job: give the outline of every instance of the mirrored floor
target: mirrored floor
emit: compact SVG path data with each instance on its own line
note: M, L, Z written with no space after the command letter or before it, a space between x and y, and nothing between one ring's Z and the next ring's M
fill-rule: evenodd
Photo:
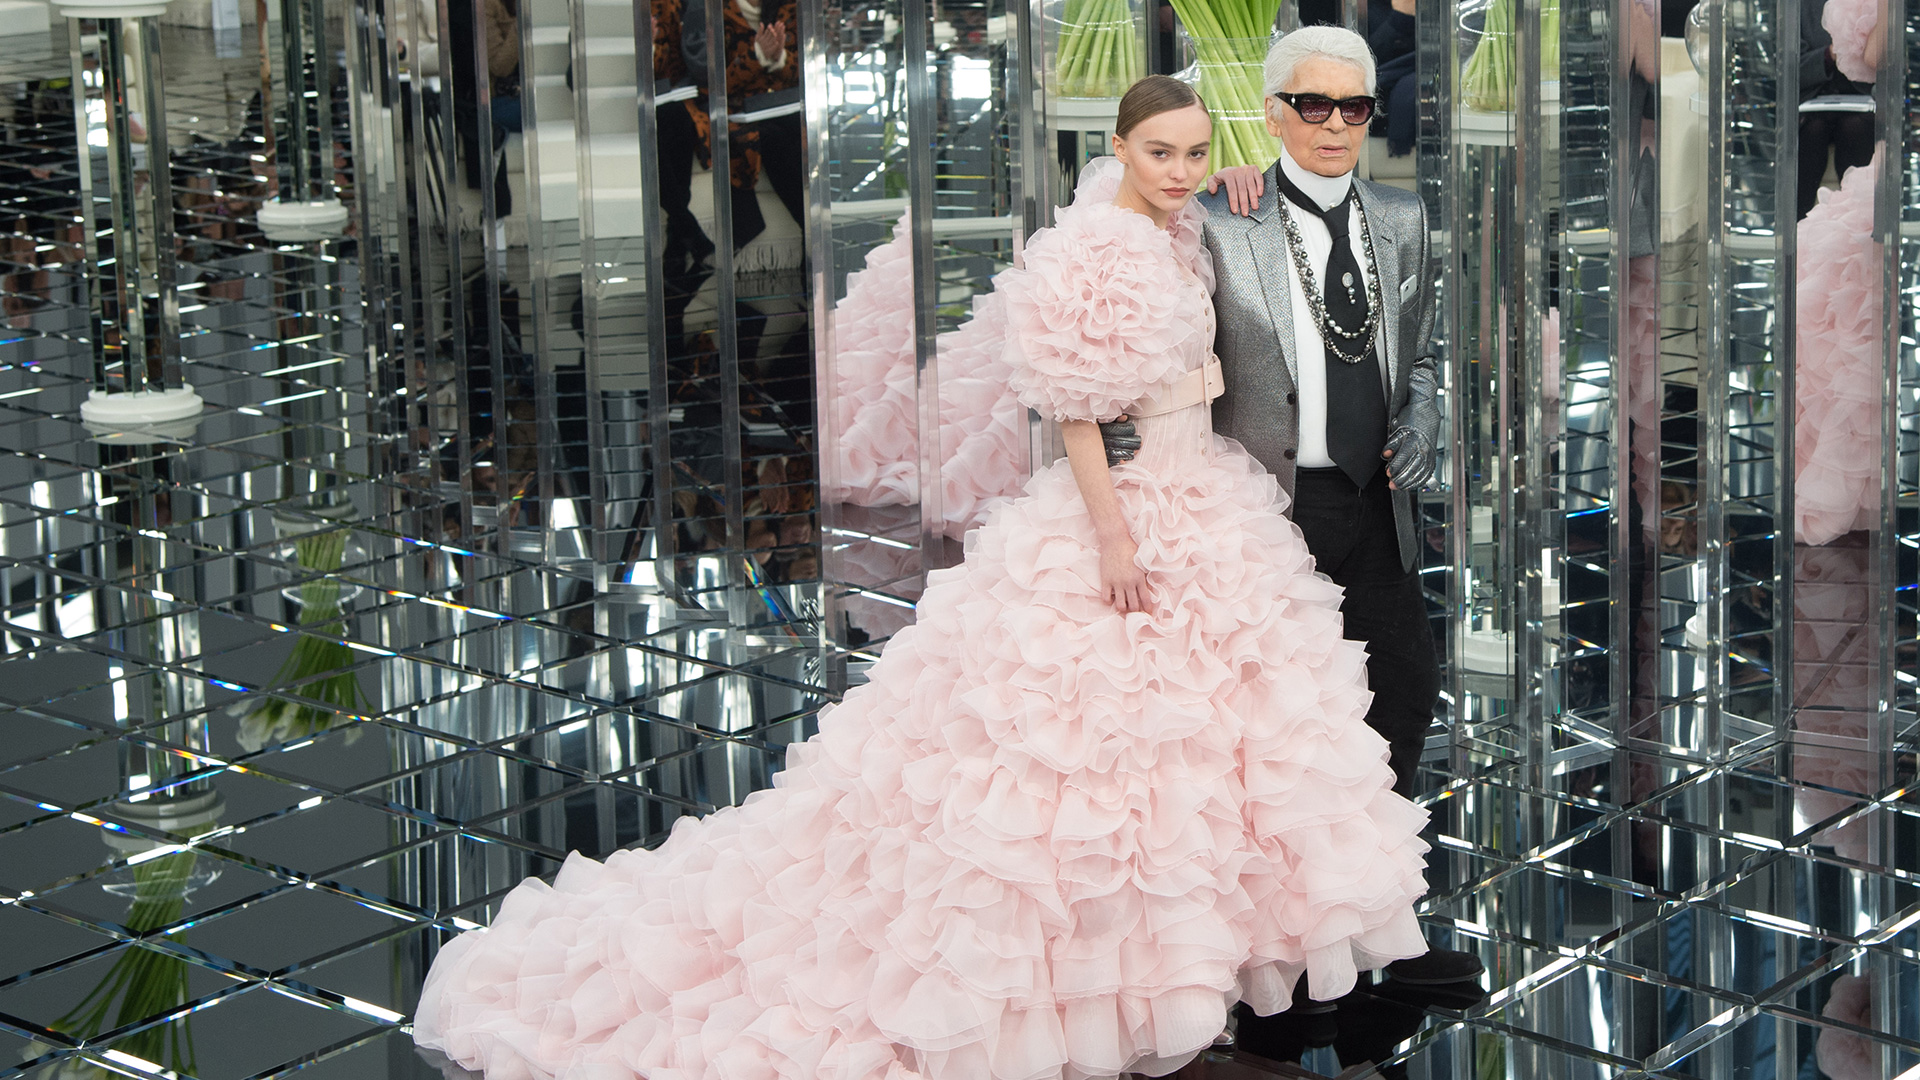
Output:
M447 936L486 923L507 888L566 859L658 842L677 819L733 804L769 782L788 743L813 731L833 657L779 589L750 587L695 618L643 590L596 594L591 573L468 548L444 527L440 492L385 469L394 435L370 407L350 251L313 259L209 228L192 254L190 377L210 407L199 424L140 441L90 433L76 419L90 364L76 284L61 245L60 116L27 107L68 71L62 30L0 40L0 79L16 110L5 156L21 213L4 228L8 330L0 344L0 646L0 1078L159 1076L220 1080L465 1076L413 1050L407 1027L428 963ZM1847 779L1851 742L1802 722L1793 747L1753 739L1735 758L1703 761L1649 740L1617 745L1590 731L1559 732L1550 766L1525 764L1508 729L1446 731L1433 740L1424 784L1435 821L1427 918L1434 940L1479 954L1490 970L1482 993L1379 985L1181 1074L1222 1080L1274 1076L1802 1078L1858 1080L1920 1073L1920 824L1905 785L1871 799ZM231 106L250 59L196 31L169 31L169 45L203 61L173 63L172 121L217 143L245 125ZM1805 686L1845 673L1839 650L1800 675ZM287 320L325 327L303 342Z

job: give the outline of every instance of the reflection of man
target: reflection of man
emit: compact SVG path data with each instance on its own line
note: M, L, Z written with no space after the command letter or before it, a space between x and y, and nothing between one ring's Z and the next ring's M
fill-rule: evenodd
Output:
M1417 511L1412 496L1432 475L1439 424L1436 363L1430 344L1433 298L1424 207L1416 195L1354 178L1357 155L1376 105L1374 61L1363 38L1339 27L1307 27L1282 37L1265 61L1268 128L1283 144L1279 161L1262 176L1250 168L1227 171L1227 193L1209 197L1205 237L1216 271L1217 350L1224 368L1227 392L1215 405L1215 428L1240 442L1279 479L1319 569L1343 587L1346 637L1366 642L1374 699L1366 721L1387 740L1398 793L1409 796L1438 693L1438 667L1417 569ZM1409 983L1443 983L1478 977L1483 967L1470 954L1434 950L1389 966L1389 975Z

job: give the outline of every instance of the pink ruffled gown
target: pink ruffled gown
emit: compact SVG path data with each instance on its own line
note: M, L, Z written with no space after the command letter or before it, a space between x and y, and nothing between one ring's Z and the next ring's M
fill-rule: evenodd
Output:
M1345 994L1360 969L1425 952L1412 904L1422 891L1424 811L1392 793L1386 743L1365 725L1364 648L1342 638L1337 588L1316 572L1275 480L1236 445L1211 435L1207 406L1142 420L1143 451L1113 477L1158 600L1153 612L1121 615L1101 599L1092 525L1065 461L1044 470L972 534L964 564L932 575L915 624L895 637L865 684L821 716L819 735L793 747L773 787L701 819L682 819L659 849L615 852L604 864L575 854L551 885L531 879L508 896L491 926L450 941L432 967L415 1021L415 1039L494 1079L628 1080L1033 1080L1169 1073L1211 1043L1237 998L1268 1014L1284 1008L1302 971L1320 998ZM1027 248L1026 268L1002 276L1021 399L1060 417L1108 417L1207 359L1214 329L1193 207L1171 232L1111 204L1114 167Z
M1883 250L1874 237L1874 191L1886 150L1882 143L1867 166L1846 171L1838 191L1821 191L1818 203L1799 224L1798 239L1795 413L1795 540L1807 544L1825 544L1849 532L1874 526L1880 517L1880 399L1883 333ZM1821 15L1838 68L1849 80L1872 83L1878 74L1865 58L1868 36L1876 31L1880 0L1829 0Z
M834 433L822 479L824 501L872 508L913 504L919 501L919 423L912 319L902 317L913 305L913 276L908 233L903 220L893 239L868 253L865 267L849 276L846 296L836 305L834 379L824 402ZM993 504L1018 494L1029 474L1026 410L1012 392L1004 346L1007 330L1003 300L997 293L975 296L969 319L936 340L942 503L946 534L956 538L980 524Z

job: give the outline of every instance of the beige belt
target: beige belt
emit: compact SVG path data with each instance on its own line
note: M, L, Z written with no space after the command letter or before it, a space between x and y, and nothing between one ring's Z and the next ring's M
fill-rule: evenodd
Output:
M1191 371L1179 379L1159 386L1156 391L1143 398L1126 412L1133 418L1151 417L1210 402L1224 394L1224 380L1221 364L1217 357L1210 356L1202 368Z

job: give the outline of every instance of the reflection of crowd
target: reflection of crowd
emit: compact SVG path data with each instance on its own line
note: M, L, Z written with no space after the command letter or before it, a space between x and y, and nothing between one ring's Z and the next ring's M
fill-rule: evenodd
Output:
M673 98L656 107L660 207L665 226L667 358L671 404L682 413L672 432L673 475L654 479L671 503L677 551L688 554L726 548L726 470L738 466L744 544L766 582L809 580L819 575L815 542L811 364L800 301L799 281L764 281L752 273L737 277L734 317L739 361L741 443L736 458L722 444L719 348L713 331L688 331L684 313L709 276L714 243L692 210L694 166L713 167L708 96L710 35L705 5L695 0L651 0L655 95ZM800 102L797 0L756 5L747 0L729 0L718 28L729 114L736 115ZM799 109L728 125L727 136L733 250L738 253L767 228L757 191L762 174L796 224L804 222L803 131Z
M35 317L56 305L85 305L78 281L89 257L81 209L72 79L57 77L16 83L0 106L0 127L9 150L0 166L0 189L9 195L9 213L0 219L0 301L9 324L18 329L65 330L68 324ZM252 250L261 238L254 217L262 201L291 193L291 171L277 168L274 154L294 151L290 144L267 147L261 92L249 96L232 134L176 133L168 141L172 189L173 244L180 286L200 286L202 299L239 299L247 276L233 265L234 257ZM306 147L330 172L322 177L345 202L353 200L352 155L345 139L351 128L344 67L337 62L331 77L331 121L336 142L330 148ZM136 148L135 192L147 191L144 117L133 115L132 135ZM345 232L350 239L356 230L350 220Z
M1375 123L1372 135L1386 138L1390 156L1401 157L1412 153L1417 131L1417 93L1415 0L1370 0L1368 11L1368 43L1376 59L1377 92L1381 103L1381 120Z
M5 264L5 276L0 282L4 297L4 312L10 325L20 329L33 325L33 312L50 302L54 274L62 267L77 267L81 258L81 231L75 220L78 205L73 104L70 78L31 81L18 87L7 102L3 132L8 151L0 161L0 187L11 199L0 254Z
M503 217L513 209L502 147L505 136L521 129L519 0L482 0L477 25L473 3L448 3L444 46L435 2L417 0L399 50L415 78L430 82L451 77L453 118L465 188L478 192L486 181L491 183L496 213ZM480 77L475 61L480 47L484 47L487 96L490 103L487 124L489 139L481 140ZM438 90L429 90L425 102L430 116L438 110Z
M748 0L731 0L725 7L719 34L729 114L750 113L799 102L798 0L773 0L757 5ZM756 194L761 172L796 223L804 223L803 126L799 112L728 125L730 207L735 251L765 231L766 223ZM713 247L689 210L692 160L711 166L711 122L705 100L695 98L662 106L658 112L662 209L668 221L668 267L673 269L701 261ZM704 3L684 4L682 0L653 0L655 76L661 89L682 85L711 86L709 31Z

